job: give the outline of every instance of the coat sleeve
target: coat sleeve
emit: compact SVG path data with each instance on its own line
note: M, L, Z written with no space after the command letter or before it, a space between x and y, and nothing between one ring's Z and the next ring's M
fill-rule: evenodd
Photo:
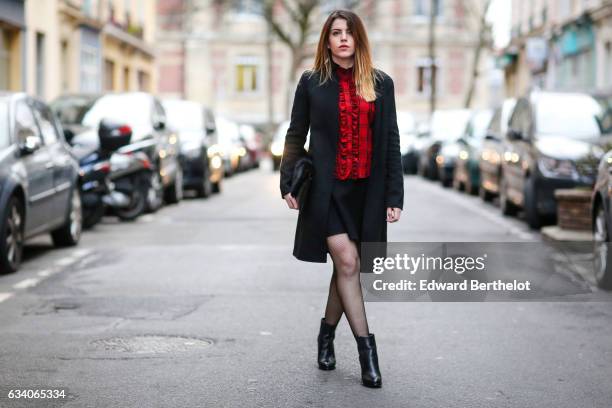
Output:
M403 209L404 193L404 182L400 149L399 134L396 111L394 85L393 81L389 76L389 87L387 96L390 104L388 131L386 171L386 207L393 207Z
M296 161L307 154L304 147L310 123L310 119L309 98L307 88L307 71L304 71L298 82L295 94L291 115L290 124L286 136L280 166L280 184L281 198L290 192L290 185L293 172L293 168Z

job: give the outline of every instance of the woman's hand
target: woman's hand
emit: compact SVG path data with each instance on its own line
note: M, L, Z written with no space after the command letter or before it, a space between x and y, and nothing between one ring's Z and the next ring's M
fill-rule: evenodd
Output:
M401 215L401 211L403 211L399 208L392 208L388 207L387 210L387 217L386 221L391 223L399 220Z
M298 205L297 200L290 194L292 193L287 193L284 197L284 198L287 203L289 208L292 209L298 209Z

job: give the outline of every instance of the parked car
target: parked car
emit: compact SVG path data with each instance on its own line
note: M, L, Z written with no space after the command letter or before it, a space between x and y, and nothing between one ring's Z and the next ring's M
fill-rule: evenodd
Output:
M499 194L499 181L501 173L501 163L504 150L504 142L508 127L509 119L516 103L516 99L511 98L505 100L500 106L495 109L484 140L483 141L479 159L480 181L478 191L480 198L484 201L490 201Z
M74 94L61 96L52 102L52 107L69 133L80 139L79 143L91 143L98 146L97 127L103 118L129 125L133 131L131 143L119 150L120 154L139 150L145 152L157 171L151 173L151 191L148 195L147 211L156 211L163 203L164 198L168 203L175 203L181 200L183 195L182 182L183 175L178 156L180 147L178 137L166 127L166 117L164 109L158 99L149 93L141 92L120 92L103 94Z
M245 146L247 151L247 155L249 158L249 168L259 168L261 159L263 155L263 139L262 135L254 126L246 124L242 124L239 128L241 136L244 141Z
M538 229L546 218L552 219L556 218L556 201L554 195L555 188L593 187L599 161L604 152L600 146L603 142L600 126L596 118L602 114L602 106L591 96L586 94L533 91L518 100L508 126L506 148L503 155L500 185L500 206L504 215L515 214L519 209L523 209L528 226Z
M463 190L469 194L474 194L478 191L478 187L480 183L479 159L481 155L481 150L484 139L493 114L492 110L485 109L477 111L472 115L464 133L464 136L457 141L458 150L453 177L453 186L459 190Z
M450 162L445 166L443 157L439 157L442 147L446 144L455 141L462 136L472 111L465 109L458 109L456 110L439 110L434 112L430 121L430 132L428 138L425 140L419 153L419 164L418 171L420 175L433 180L441 179L448 180L448 173L452 174L452 168L450 168ZM439 174L439 167L444 171ZM448 154L453 153L450 150Z
M271 143L270 150L273 162L273 170L275 171L279 170L284 148L286 135L290 125L290 121L284 121L279 125ZM308 150L310 134L310 129L307 134L305 145L305 149Z
M181 147L179 157L183 174L183 187L187 189L193 189L199 197L208 197L214 192L220 192L223 175L223 158L217 143L217 130L213 112L197 102L181 100L164 100L162 104L166 112L169 128L173 130L178 134Z
M405 174L415 174L417 171L417 161L418 159L416 147L416 143L418 138L417 125L414 115L409 112L397 112L397 121L400 138L400 148L402 159L403 170Z
M599 287L606 289L612 289L612 251L610 247L612 226L612 208L610 200L612 189L612 150L609 150L602 158L599 163L596 181L593 190L591 202L592 204L591 212L592 216L593 250L593 266L597 283Z
M19 268L22 257L24 242L28 239L37 235L50 232L53 243L57 246L76 246L80 239L82 228L81 196L79 190L79 165L65 141L60 123L46 104L39 100L22 93L0 93L0 208L2 212L0 222L0 271L6 273L15 271Z
M246 155L246 149L240 141L240 134L238 124L224 117L221 116L216 119L219 144L221 153L223 158L224 170L224 174L226 177L230 177L239 171L240 157Z

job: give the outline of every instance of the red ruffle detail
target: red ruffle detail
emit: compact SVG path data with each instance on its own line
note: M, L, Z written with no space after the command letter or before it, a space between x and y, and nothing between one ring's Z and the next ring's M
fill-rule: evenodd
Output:
M371 162L372 138L371 125L374 119L374 103L366 101L356 94L356 87L352 75L352 69L344 69L340 67L337 70L339 81L339 136L335 170L335 177L339 179L362 178L370 176Z

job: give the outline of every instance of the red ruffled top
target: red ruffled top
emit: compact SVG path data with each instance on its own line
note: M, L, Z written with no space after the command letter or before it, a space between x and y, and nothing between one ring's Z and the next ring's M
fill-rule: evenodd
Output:
M371 124L373 124L375 106L374 102L369 102L356 94L356 87L353 77L353 67L346 69L334 63L339 81L339 125L340 130L334 175L338 179L357 179L369 177L371 168L372 136Z

